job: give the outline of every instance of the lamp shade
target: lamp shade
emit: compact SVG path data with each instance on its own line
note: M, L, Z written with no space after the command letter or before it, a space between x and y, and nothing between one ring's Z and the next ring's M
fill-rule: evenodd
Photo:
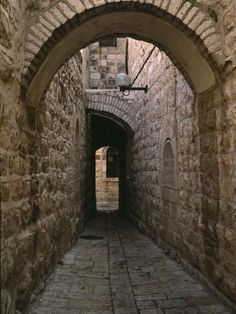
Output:
M119 87L123 87L130 86L131 82L130 78L129 77L126 73L120 73L116 75L116 85Z

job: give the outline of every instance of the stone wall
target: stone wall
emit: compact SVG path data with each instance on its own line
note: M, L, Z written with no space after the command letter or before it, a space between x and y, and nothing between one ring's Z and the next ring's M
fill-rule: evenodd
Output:
M96 151L96 198L97 202L105 202L109 201L114 202L119 200L119 180L120 179L116 178L107 177L106 169L107 167L107 149L110 147L103 147Z
M115 81L115 75L121 72L126 72L126 60L125 62L126 54L126 39L120 38L116 38L117 44L115 47L109 46L100 46L99 41L89 46L89 62L90 88L103 89L117 88Z
M24 16L26 4L25 1L18 0L14 1L3 0L0 4L0 182L1 232L1 313L14 313L14 302L15 294L14 287L16 284L23 289L24 284L22 278L27 272L22 272L27 256L26 251L27 233L21 233L21 228L24 228L28 219L30 208L28 201L30 191L29 172L29 160L28 155L25 151L26 145L27 132L26 109L19 101L20 91L21 70L24 62L24 54L23 45L25 21ZM16 278L13 278L16 270L21 275Z
M224 71L224 78L221 82L221 88L223 95L223 100L219 101L219 93L215 98L219 102L216 102L216 109L218 137L219 153L219 188L220 192L219 203L218 222L215 229L218 235L219 243L218 259L220 262L216 270L216 275L218 275L219 282L221 281L226 292L236 300L236 236L236 88L235 90L236 82L236 1L221 1L219 22L222 26L222 31L224 34L222 44L228 57Z
M130 196L128 208L128 213L140 227L148 233L152 238L161 243L170 251L202 272L206 278L235 301L236 283L236 271L234 263L236 251L234 240L236 235L234 218L235 206L235 131L235 106L232 100L226 109L224 99L219 88L207 95L196 97L182 76L165 54L161 52L156 48L144 68L135 85L142 86L148 83L149 89L148 94L135 93L136 121L139 121L133 140L129 145L130 175L128 192ZM152 45L130 39L129 44L129 69L131 77L135 77L139 68L143 64L152 48ZM166 184L163 175L164 163L163 159L164 149L167 140L171 143L174 159L174 166L172 176L173 185ZM227 135L222 137L221 129L224 124L221 119L226 118L226 110L228 114L225 129ZM230 99L233 93L232 86L227 88ZM231 71L230 83L234 81L234 75Z
M148 83L150 90L146 96L140 97L140 93L135 94L135 116L136 126L134 140L130 143L129 160L129 184L131 217L156 240L162 240L203 273L215 285L235 301L236 291L235 247L236 231L236 96L235 92L236 80L236 27L235 0L203 0L198 2L213 18L221 34L220 41L211 42L212 38L205 33L207 46L213 49L213 55L219 66L219 87L212 92L196 97L167 57L156 49L136 84L144 85ZM85 131L86 120L83 105L83 97L74 86L81 86L80 74L74 60L69 62L55 78L45 99L37 110L20 102L20 87L23 58L27 68L41 45L51 36L51 31L43 35L41 42L36 35L24 51L26 17L30 16L31 22L35 22L38 11L48 6L52 1L28 1L29 15L25 14L26 0L3 1L0 5L0 133L1 183L1 254L2 313L14 313L15 299L18 308L29 299L29 294L47 274L73 240L83 218L83 208L91 209L91 180L84 183L84 175L89 163L89 139ZM151 45L130 41L130 72L133 79L149 51ZM167 138L171 142L174 158L174 185L163 184L163 151ZM71 69L77 77L66 74L65 69ZM29 70L38 70L36 62ZM220 45L224 53L214 48ZM39 23L39 32L45 27ZM75 209L75 199L80 205ZM87 171L86 179L92 177ZM168 3L162 0L163 7ZM64 234L58 233L61 227ZM183 15L187 21L192 19Z
M43 279L53 267L57 261L76 239L77 233L90 213L90 199L88 190L91 185L89 182L89 150L88 152L89 144L87 136L87 126L85 110L85 96L81 79L81 56L78 54L61 68L52 81L44 99L35 114L35 135L33 141L34 148L32 154L33 168L33 174L31 177L31 202L33 206L36 240L33 272L35 272L33 278Z
M43 288L43 283L55 265L76 238L77 234L92 211L91 196L92 185L89 172L91 168L89 164L91 159L87 123L85 109L85 98L81 76L81 56L78 54L61 68L55 76L38 108L26 107L22 104L16 105L17 93L13 90L14 84L10 82L11 91L9 98L2 103L3 121L1 128L1 174L2 240L1 264L2 276L2 313L14 313L14 308L20 309L30 298L31 292ZM3 91L9 91L3 84ZM17 90L19 94L19 85Z

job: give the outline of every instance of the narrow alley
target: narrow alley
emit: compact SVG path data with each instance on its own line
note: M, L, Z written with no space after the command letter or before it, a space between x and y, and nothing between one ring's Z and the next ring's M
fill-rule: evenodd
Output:
M236 314L236 0L0 0L0 186L1 236L1 314L201 314Z
M161 249L157 247L155 243L136 229L122 214L117 211L98 212L89 222L77 242L58 265L46 284L46 288L28 308L25 313L32 314L58 314L101 313L130 314L134 313L149 314L175 314L194 313L221 314L232 313L202 285L185 271L182 267L165 255Z

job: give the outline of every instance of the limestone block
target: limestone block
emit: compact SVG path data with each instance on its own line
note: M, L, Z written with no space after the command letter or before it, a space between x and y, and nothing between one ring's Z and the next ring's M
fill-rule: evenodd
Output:
M231 32L226 36L225 41L226 45L225 46L225 51L226 55L230 56L236 52L236 45L235 40L236 36L236 32Z
M1 176L6 176L8 172L8 156L3 154L0 154L0 172Z
M5 128L2 127L1 130L0 144L0 148L1 147L6 150L8 150L10 146L10 141L9 130Z
M16 174L20 176L24 176L27 172L28 168L28 161L26 159L19 156L11 156L9 159L9 173L12 174Z
M11 294L8 289L1 289L1 313L14 313L15 311L15 306L12 295Z
M5 183L1 183L1 201L4 202L8 202L10 198L10 183L8 182L3 182Z
M25 185L23 180L18 180L11 182L11 194L12 200L17 201L21 200L24 197L25 193Z

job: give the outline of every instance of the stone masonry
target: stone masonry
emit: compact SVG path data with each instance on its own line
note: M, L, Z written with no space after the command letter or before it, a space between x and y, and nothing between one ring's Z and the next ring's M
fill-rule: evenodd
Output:
M1 226L1 313L12 314L21 310L30 300L32 294L37 293L44 287L44 283L56 264L76 239L85 222L95 210L95 156L91 146L91 111L107 117L127 131L128 136L126 171L122 188L126 206L126 213L135 224L173 257L179 260L218 293L235 306L236 298L236 71L236 4L234 0L170 0L166 1L152 0L109 1L79 0L1 0L0 5L0 192ZM114 77L109 81L110 74L128 68L129 74L133 80L152 49L153 44L157 45L134 85L139 86L149 85L148 94L132 93L127 100L115 90L110 94L106 91L100 92L99 88L114 87ZM117 40L122 50L107 50L100 54L101 50L94 44L92 51L99 62L93 65L97 69L87 67L88 54L82 53L84 61L79 51L104 37L115 34L136 38ZM141 312L159 306L156 299L138 306L139 288L135 288L130 275L128 291L133 291L129 301ZM140 258L140 268L129 270L139 277L148 260ZM221 313L213 303L212 309L207 308L206 313ZM97 92L85 92L90 82ZM164 313L176 313L181 310L164 309ZM105 283L103 292L114 293ZM110 298L106 304L109 312L113 306ZM126 243L126 231L121 228L125 233L118 236ZM118 274L123 267L122 262L115 267ZM98 77L92 82L92 73L101 73ZM196 304L187 304L201 310ZM81 246L78 255L84 252ZM128 59L123 58L128 51Z
M235 157L235 122L233 127L231 120L235 120L234 109L235 105L231 102L231 114L227 119L224 113L228 109L221 103L224 98L216 89L213 95L200 101L199 106L196 101L196 96L178 71L163 52L155 49L135 85L142 86L148 83L149 89L147 96L136 93L134 97L134 102L136 109L137 130L132 141L129 146L131 157L129 191L130 200L127 213L135 220L141 229L146 231L154 240L163 244L166 249L178 258L183 259L202 272L213 283L221 290L227 291L228 295L234 299L236 289L235 246L236 230L234 226L236 203L234 191L229 189L235 189L234 184L227 187L228 192L224 193L222 189L226 182L235 182L233 176ZM131 39L129 43L129 69L131 77L135 77L137 70L143 63L153 47L152 45ZM173 176L176 182L171 187L165 186L162 178L163 174L163 156L166 140L170 140L174 156ZM227 194L228 200L226 206L221 207ZM215 121L216 116L226 122L227 126L219 120ZM217 159L213 157L213 151ZM223 135L225 131L228 136ZM224 145L225 140L228 144Z
M118 202L119 198L119 178L117 177L115 178L107 177L107 149L110 147L102 147L96 151L96 198L97 204L100 202Z
M86 191L90 189L90 182L87 183L88 156L86 146L89 142L86 133L85 97L81 79L81 58L79 54L66 64L59 71L51 83L45 96L36 112L28 108L28 119L25 123L25 129L20 132L22 138L18 138L17 128L11 128L12 136L10 140L16 151L7 153L7 146L1 146L1 192L2 234L1 268L2 272L1 281L4 286L2 308L2 313L12 313L14 306L13 299L18 309L30 299L30 292L42 288L43 282L57 261L71 245L74 241L85 220L90 214L90 198ZM23 112L19 111L17 118L19 123L23 128L24 117ZM4 114L7 114L8 107L4 107ZM2 145L8 145L5 140Z
M88 112L98 112L107 116L113 117L115 119L125 127L132 134L134 131L136 123L132 103L133 105L133 100L132 95L126 96L120 93L119 89L114 90L98 89L100 90L94 89L86 89L86 108Z
M15 303L15 299L13 289L16 281L14 280L10 283L11 287L7 286L7 282L11 281L10 272L18 263L16 254L23 252L22 245L17 248L16 242L23 244L24 237L19 237L27 219L26 212L31 213L31 209L28 201L30 190L29 156L25 151L27 134L26 108L19 102L21 71L23 66L24 58L23 42L25 21L23 16L25 11L26 5L24 1L1 1L0 8L0 95L0 161L1 206L1 299L2 313L14 313ZM22 263L17 266L22 272ZM24 261L24 252L21 257ZM18 233L18 240L16 236ZM12 253L14 249L15 254Z
M112 47L113 46L100 46L98 41L88 47L89 53L89 66L90 84L89 88L104 89L108 89L117 88L115 82L115 77L118 73L126 71L125 67L126 49L126 40L121 38L116 39L116 46Z
M201 1L192 1L191 3L187 1L167 1L148 1L147 6L153 3L154 7L163 11L162 17L165 18L169 14L175 19L181 20L185 26L197 33L219 64L222 64L223 60L223 53L220 46L221 45L221 41L218 29L218 16L220 16L220 22L226 16L230 27L223 33L227 35L230 33L229 39L235 38L231 31L231 27L234 22L231 15L231 10L235 9L233 1L225 0L221 7L219 4L219 0L203 0ZM31 66L30 65L35 55L39 52L42 45L60 25L64 26L65 22L70 19L76 18L76 14L82 14L88 10L92 10L103 5L107 2L104 0L98 2L68 0L64 1L56 1L53 3L38 4L37 0L32 9L29 5L29 9L36 15L41 13L43 8L44 11L38 20L32 17L30 20L32 27L30 34L27 38L27 50L28 52L25 61L25 71L27 74L27 79L32 77L33 66L29 72L27 68ZM127 10L135 4L143 3L143 1L131 1L126 5L128 6ZM229 12L226 6L231 7ZM232 59L233 55L230 55L230 59ZM111 4L108 2L107 6Z
M205 288L179 265L166 256L150 239L139 232L129 223L125 217L116 213L99 213L89 222L81 236L73 247L63 258L48 281L44 292L23 312L29 314L50 314L54 313L61 314L75 314L79 313L102 314L183 314L229 314L233 312L218 300ZM98 237L98 240L88 239L83 239L88 235Z

